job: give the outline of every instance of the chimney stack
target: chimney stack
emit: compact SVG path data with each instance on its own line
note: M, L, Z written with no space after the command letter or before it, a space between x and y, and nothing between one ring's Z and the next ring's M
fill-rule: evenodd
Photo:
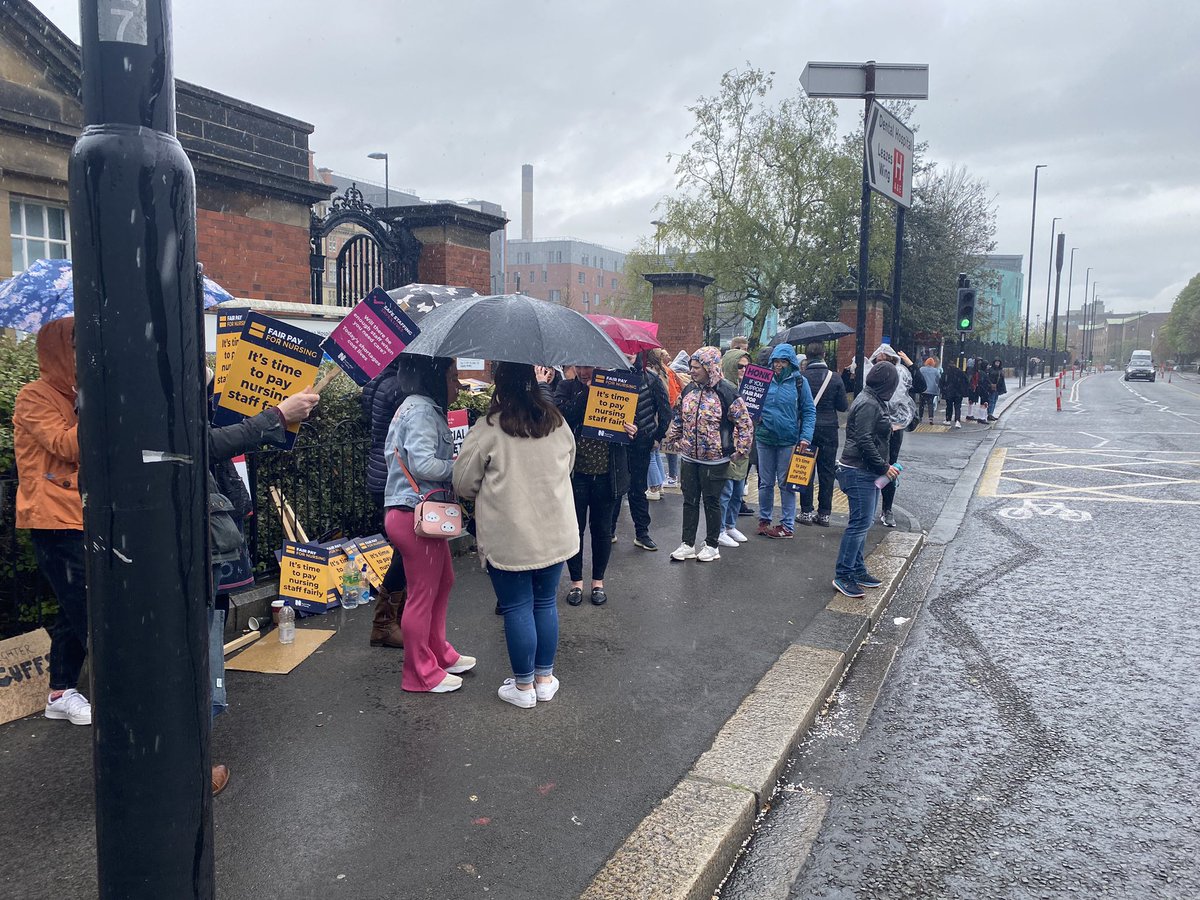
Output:
M533 168L531 164L523 164L522 169L522 207L521 240L526 241L533 241Z

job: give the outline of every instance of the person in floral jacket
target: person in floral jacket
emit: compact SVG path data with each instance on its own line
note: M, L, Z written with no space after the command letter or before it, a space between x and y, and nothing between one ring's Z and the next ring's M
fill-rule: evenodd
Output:
M690 384L683 390L673 419L663 442L666 451L681 454L681 485L684 501L682 543L670 556L675 560L715 561L719 559L718 539L721 533L721 493L728 479L729 465L747 458L753 441L753 424L749 411L733 386L724 381L721 365L722 354L716 347L702 347L689 358ZM695 545L701 503L704 509L706 525L706 545L697 552Z

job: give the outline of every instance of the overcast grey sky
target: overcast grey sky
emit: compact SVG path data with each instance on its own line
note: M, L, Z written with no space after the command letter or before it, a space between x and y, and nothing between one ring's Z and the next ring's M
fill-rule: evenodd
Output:
M390 153L391 183L432 199L480 198L498 202L509 212L509 236L520 236L520 164L535 165L535 237L573 235L624 250L651 231L655 203L675 186L668 152L684 149L691 122L686 105L716 91L722 72L749 63L775 72L778 91L791 93L807 60L929 63L930 99L919 102L915 121L934 161L964 165L995 192L998 210L997 252L1028 255L1033 166L1042 162L1033 276L1034 311L1044 306L1051 217L1061 215L1068 248L1076 246L1074 304L1080 300L1087 266L1110 310L1164 309L1200 267L1200 124L1193 110L1200 79L1200 58L1193 45L1200 28L1200 6L1191 3L1048 0L740 0L592 0L572 3L559 0L288 0L186 0L174 3L177 76L315 124L311 145L321 166L382 181L381 163L365 159L371 150ZM73 0L34 0L53 21L78 41L78 4ZM841 101L847 131L859 102Z

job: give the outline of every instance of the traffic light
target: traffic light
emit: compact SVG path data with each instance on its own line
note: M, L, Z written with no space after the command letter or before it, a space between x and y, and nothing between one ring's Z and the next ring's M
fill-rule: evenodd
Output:
M956 326L960 332L969 332L974 330L974 313L976 298L976 290L972 288L959 288L957 294L958 308Z

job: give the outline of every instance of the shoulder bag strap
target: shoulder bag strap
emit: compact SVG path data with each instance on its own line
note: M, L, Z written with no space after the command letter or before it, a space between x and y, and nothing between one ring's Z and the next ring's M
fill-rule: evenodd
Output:
M832 378L832 370L828 370L826 375L818 392L813 401L814 405L814 409L818 405L822 397Z
M423 502L438 493L445 494L449 502L458 502L451 499L452 495L451 491L444 488L436 488L424 494L421 493L419 487L411 474L401 459L398 448L393 448L395 456L417 497L419 502Z

